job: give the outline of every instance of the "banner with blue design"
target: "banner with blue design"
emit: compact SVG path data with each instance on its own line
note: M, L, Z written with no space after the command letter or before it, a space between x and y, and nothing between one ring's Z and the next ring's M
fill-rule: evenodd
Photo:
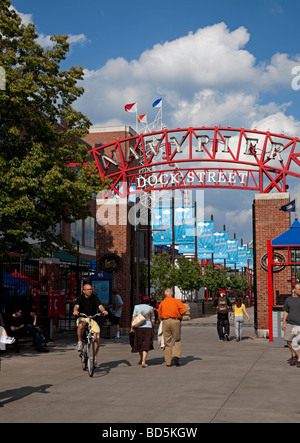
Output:
M194 255L195 253L195 248L194 243L190 243L186 244L180 244L178 247L178 253L181 254L189 254Z
M247 267L251 269L253 269L253 250L247 250Z
M214 251L214 246L213 225L213 221L206 221L202 222L197 222L197 251L199 259L211 259L212 257L211 255Z
M152 210L152 221L153 241L153 245L161 246L162 245L172 245L172 208L168 207L154 207Z
M194 244L195 240L195 231L194 210L194 206L184 206L175 208L174 224L175 226L175 245L184 245L190 243Z
M225 231L218 231L213 233L214 239L214 262L216 262L215 260L221 259L223 260L228 258L227 247L227 232Z
M238 249L238 267L247 267L247 245L243 246L239 246Z
M230 266L238 263L238 241L237 239L233 239L231 240L227 240L227 249L228 257L226 263L230 268Z

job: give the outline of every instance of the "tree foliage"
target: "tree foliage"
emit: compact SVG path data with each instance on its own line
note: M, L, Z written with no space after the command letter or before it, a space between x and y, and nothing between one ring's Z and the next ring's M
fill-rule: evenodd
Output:
M189 260L183 256L179 256L176 260L175 266L170 265L170 255L165 252L163 254L152 256L150 272L151 278L151 283L156 289L159 296L163 297L165 289L169 287L177 286L185 295L199 289L202 285L203 280L201 274L201 269L199 264L193 260Z
M222 269L223 268L214 269L211 265L207 265L204 269L204 286L208 288L211 291L216 293L223 289L225 289L228 287L228 283L226 270Z
M163 297L166 288L175 286L176 282L175 267L170 265L170 255L164 251L161 255L156 255L152 256L151 262L150 273L151 284L156 290L159 297Z
M183 292L186 297L188 293L191 293L196 290L199 290L203 283L203 279L201 273L201 268L198 262L189 259L183 256L179 256L176 262L175 272L176 282L176 286Z
M243 275L237 275L233 273L231 275L230 273L228 285L233 292L238 293L242 293L246 290L250 289L250 285L248 282L247 276Z
M11 7L10 0L2 0L0 8L0 65L5 71L6 84L4 90L0 90L0 251L32 252L37 250L31 247L28 237L40 244L42 254L50 252L59 247L69 247L63 239L55 235L55 225L63 220L69 223L79 219L84 219L90 214L88 200L108 183L100 182L93 163L86 167L71 168L67 165L72 162L82 165L88 161L88 150L81 138L87 134L91 122L82 114L71 106L84 90L76 84L83 78L83 68L74 66L68 70L60 70L60 64L66 57L69 47L67 36L52 36L53 48L44 50L36 41L37 36L34 24L23 25L18 15Z

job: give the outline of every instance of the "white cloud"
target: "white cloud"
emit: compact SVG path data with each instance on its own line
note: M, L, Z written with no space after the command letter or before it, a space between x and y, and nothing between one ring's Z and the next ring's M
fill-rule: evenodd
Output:
M70 45L77 44L83 45L84 44L88 41L86 36L83 34L74 35L69 33L68 37L68 41ZM50 38L52 36L50 35L39 34L36 42L44 48L51 48L53 47L53 43Z
M77 44L83 45L84 44L88 42L88 40L86 36L82 33L80 34L75 34L77 35L69 34L68 35L68 41L70 45ZM42 33L38 35L37 42L39 44L44 48L50 48L53 46L53 42L50 39L51 35L46 35ZM15 7L11 6L10 8L14 10L20 17L22 21L22 23L26 26L30 23L34 23L33 16L32 14L25 14L18 11Z
M291 89L291 70L293 66L300 64L300 56L292 58L285 54L275 53L269 62L257 63L254 55L246 49L250 36L247 30L242 26L231 32L224 23L206 27L172 41L158 44L142 53L139 59L128 61L121 57L109 60L101 69L90 71L86 69L83 84L86 93L77 101L77 107L90 118L94 124L103 124L112 119L131 124L135 123L135 116L124 113L124 104L137 102L139 114L149 112L148 122L156 115L150 106L157 97L163 97L163 113L165 122L169 128L199 125L224 125L250 127L262 121L270 115L275 115L279 112L285 113L290 103L261 102L261 94L265 92L272 93L285 88Z
M288 116L281 112L276 112L276 113L268 115L259 121L253 121L252 127L258 130L268 131L295 137L300 137L300 122L296 120L293 116Z
M28 14L20 13L15 7L11 6L10 6L9 10L10 9L14 10L20 17L23 24L26 26L30 23L33 23L33 16L32 14Z

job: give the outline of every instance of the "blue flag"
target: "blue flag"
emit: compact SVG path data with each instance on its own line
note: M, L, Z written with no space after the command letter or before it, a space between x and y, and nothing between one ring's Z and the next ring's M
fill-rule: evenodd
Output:
M162 98L161 98L157 100L152 104L152 107L161 107L162 105Z
M284 205L279 209L285 212L295 212L296 210L296 203L295 198L294 200L285 205Z

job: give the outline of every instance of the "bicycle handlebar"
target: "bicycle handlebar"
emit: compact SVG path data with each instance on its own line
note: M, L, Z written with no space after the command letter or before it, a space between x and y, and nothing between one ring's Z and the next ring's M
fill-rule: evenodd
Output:
M84 317L93 319L94 318L98 316L102 316L103 315L102 311L101 313L96 313L95 315L89 316L83 313L79 313L78 316L79 317Z

